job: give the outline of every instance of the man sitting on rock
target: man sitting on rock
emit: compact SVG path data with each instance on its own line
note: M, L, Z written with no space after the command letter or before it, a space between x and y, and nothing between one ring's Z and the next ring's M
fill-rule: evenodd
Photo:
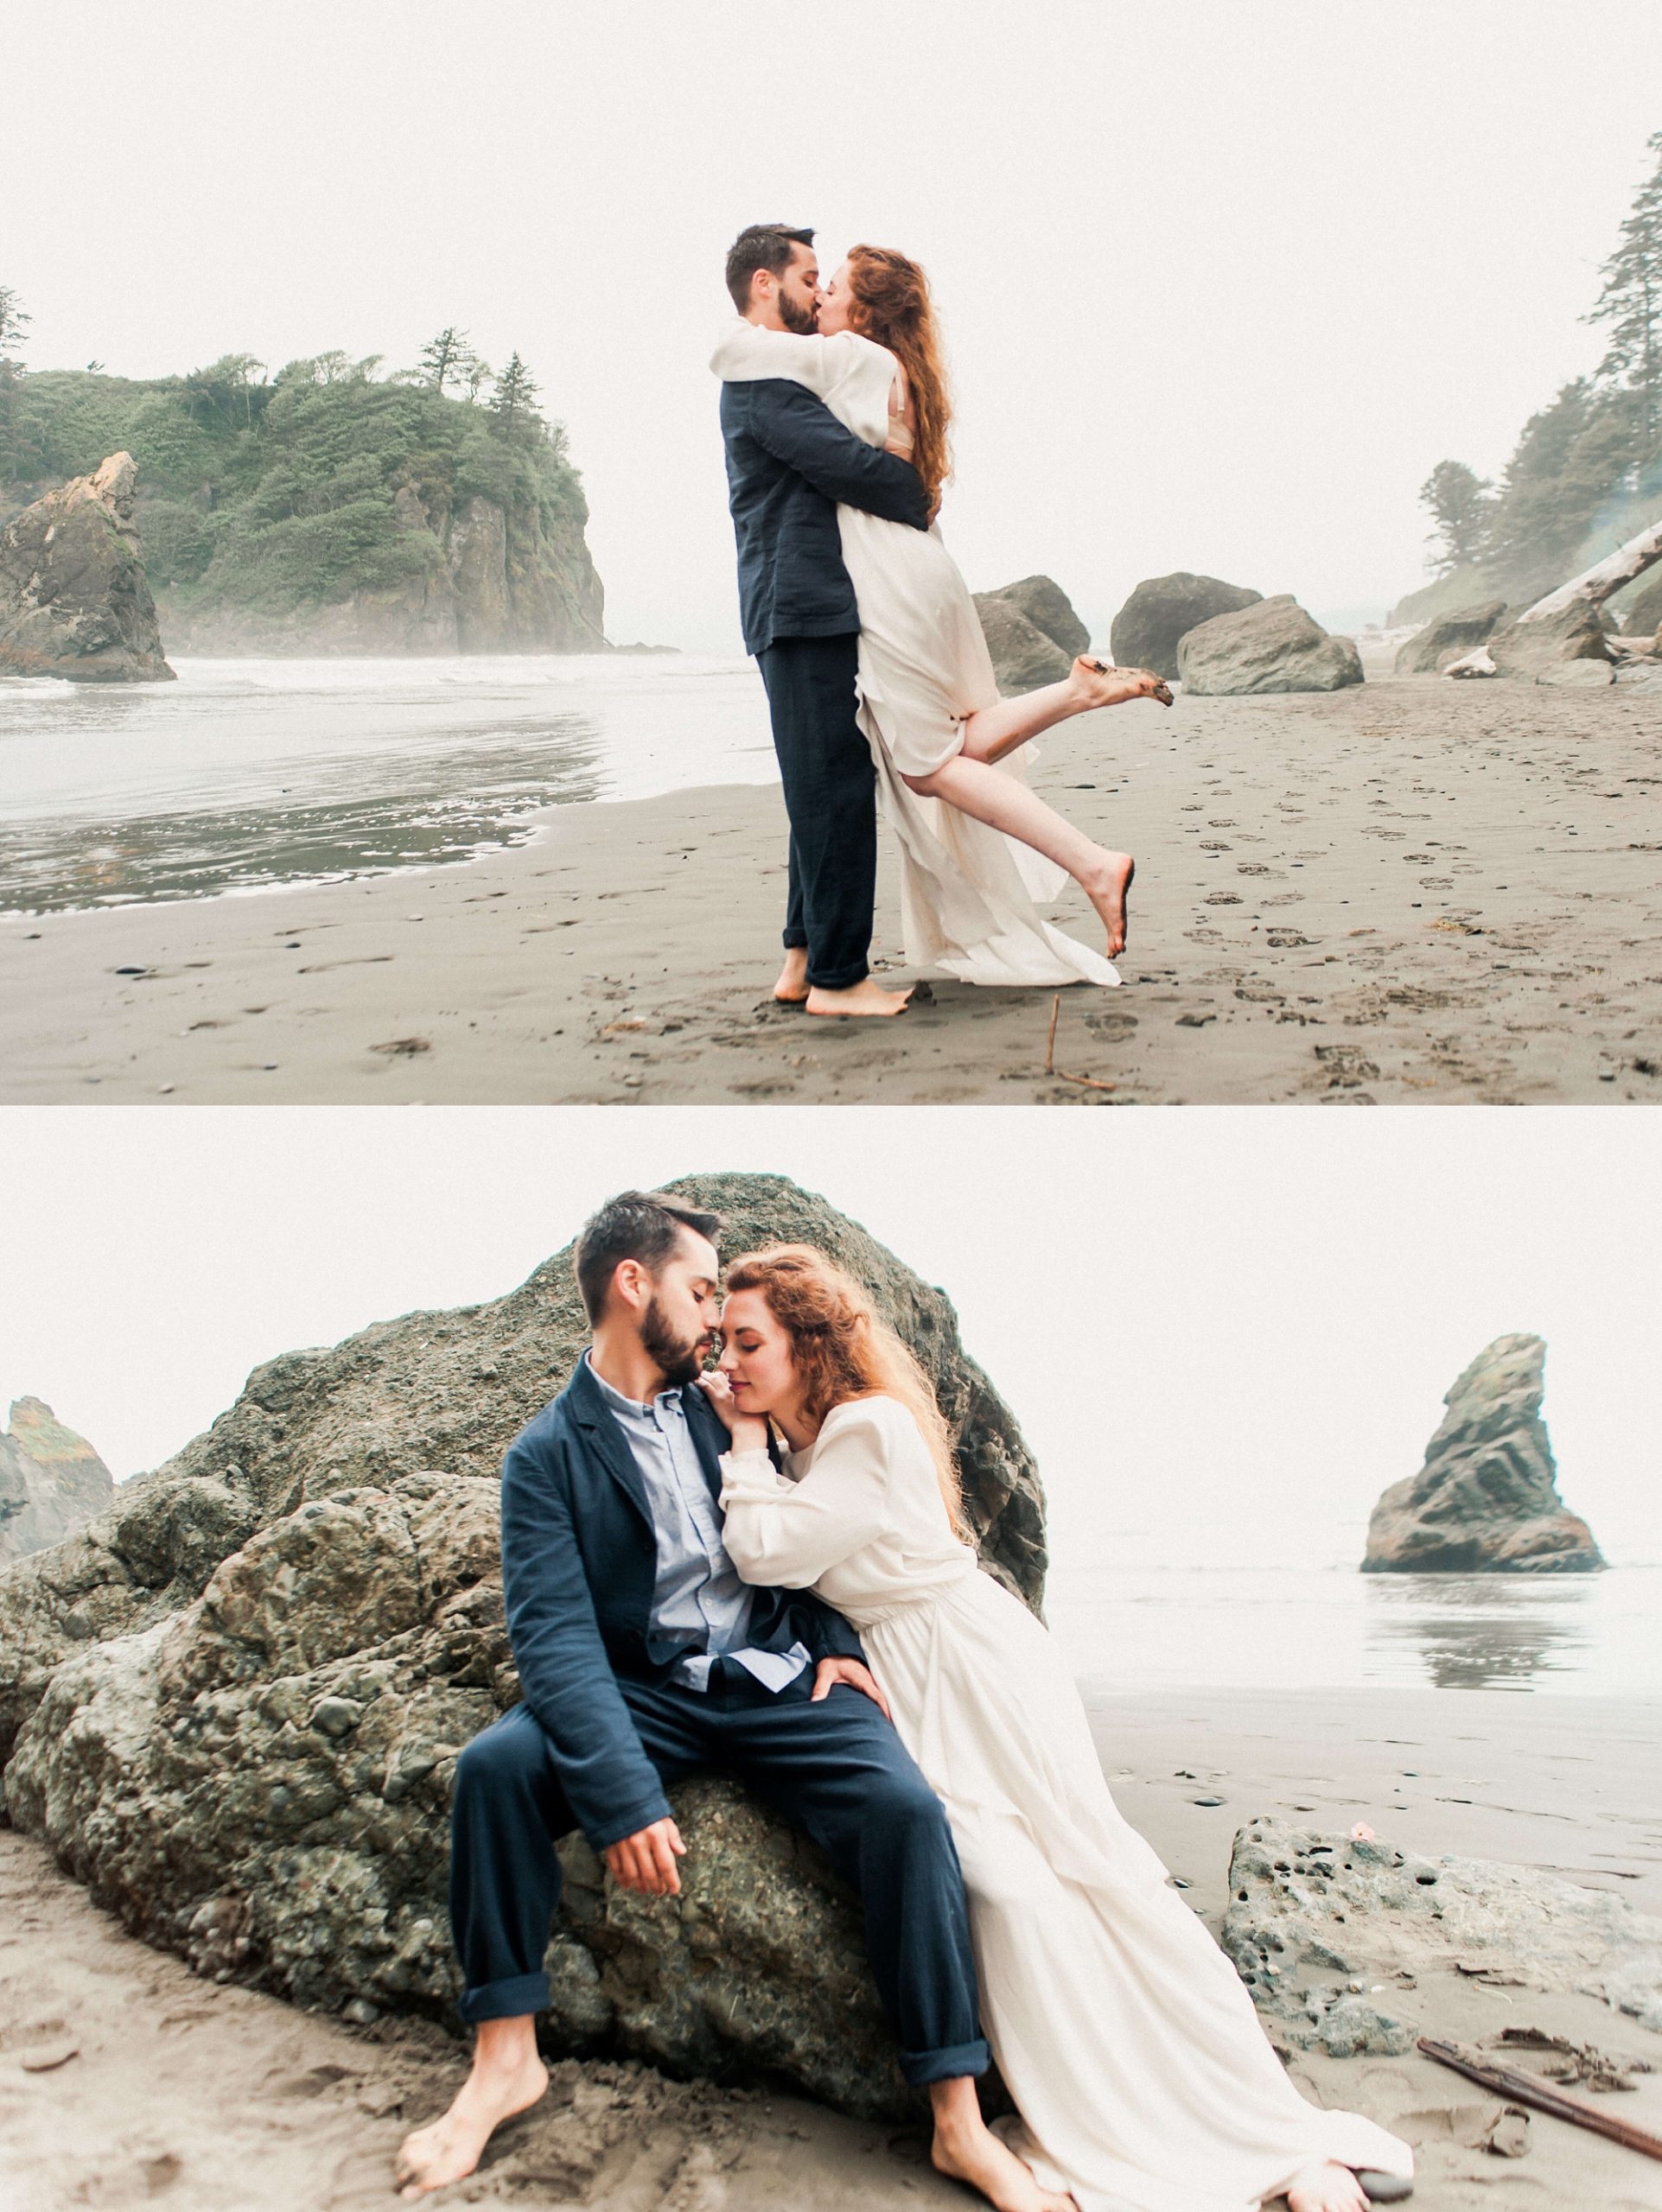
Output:
M678 1895L683 1844L665 1789L696 1768L716 1765L757 1783L862 1897L873 1977L897 2035L905 2078L930 2088L938 2134L960 2174L1009 2166L981 2122L972 2079L987 2069L961 1873L945 1813L896 1736L850 1624L809 1592L746 1586L723 1545L718 1461L727 1433L694 1381L717 1330L720 1219L658 1195L627 1192L607 1203L583 1230L576 1249L576 1277L595 1335L565 1390L508 1447L502 1479L502 1559L508 1629L524 1700L468 1745L457 1763L453 1808L450 1918L466 1982L460 2009L476 2029L472 2072L446 2114L406 2139L398 2160L403 2196L411 2200L471 2173L494 2128L541 2098L548 2079L535 2042L534 2014L550 2003L544 1955L562 1886L556 1840L579 1827L621 1886L648 1896Z

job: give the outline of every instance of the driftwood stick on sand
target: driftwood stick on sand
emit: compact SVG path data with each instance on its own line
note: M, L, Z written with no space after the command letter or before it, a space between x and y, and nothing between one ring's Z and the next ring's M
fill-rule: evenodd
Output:
M1662 2138L1604 2112L1593 2104L1525 2069L1492 2063L1461 2046L1421 2036L1417 2047L1423 2053L1493 2092L1607 2137L1652 2158L1662 2160Z
M1071 1083L1082 1087L1110 1091L1117 1090L1118 1084L1054 1068L1054 1060L1055 1040L1060 1006L1060 994L1054 995L1048 1031L1046 1058L1043 1072L1046 1077Z

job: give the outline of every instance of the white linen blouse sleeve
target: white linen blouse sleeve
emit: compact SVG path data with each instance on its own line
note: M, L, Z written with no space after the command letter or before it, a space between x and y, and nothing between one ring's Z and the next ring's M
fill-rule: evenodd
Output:
M877 1402L856 1402L832 1409L815 1448L812 1465L799 1482L779 1475L763 1451L725 1455L722 1459L725 1546L742 1580L750 1583L797 1588L810 1586L831 1568L888 1531L893 1524L888 1507L889 1452L883 1416Z

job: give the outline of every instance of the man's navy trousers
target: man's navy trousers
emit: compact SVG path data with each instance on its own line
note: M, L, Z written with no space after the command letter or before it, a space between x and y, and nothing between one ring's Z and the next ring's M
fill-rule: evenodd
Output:
M857 1689L841 1684L814 1703L810 1673L774 1695L731 1661L717 1661L708 1691L618 1679L644 1749L667 1785L697 1768L723 1769L748 1784L824 1850L836 1872L861 1897L873 1977L898 2036L905 2078L917 2085L985 2071L990 2057L978 2020L976 1980L959 1864L944 1809L877 1707ZM550 2002L544 1958L562 1885L555 1841L575 1828L547 1736L528 1707L519 1705L472 1741L458 1758L452 1818L451 1923L467 1984L461 2009L469 2021L531 2014Z

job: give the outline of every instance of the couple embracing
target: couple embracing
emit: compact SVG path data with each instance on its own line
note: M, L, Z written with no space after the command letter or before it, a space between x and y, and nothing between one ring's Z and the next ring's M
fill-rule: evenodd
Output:
M604 1205L580 1236L576 1269L594 1337L566 1389L509 1446L502 1481L502 1554L508 1626L524 1699L459 1758L453 1808L450 1916L476 2039L472 2072L447 2113L404 2143L398 2173L409 2200L471 2173L494 2128L544 2094L533 2017L550 1998L544 1961L561 1888L556 1840L579 1827L621 1887L653 1897L677 1893L684 1848L667 1792L693 1769L718 1767L748 1783L815 1842L861 1901L872 1975L899 2042L902 2070L933 2107L935 2164L1007 2212L1242 2212L1285 2195L1294 2212L1354 2212L1409 2195L1411 2153L1371 2120L1307 2104L1281 2069L1244 1985L1110 1796L1076 1688L1041 1624L977 1564L946 1425L924 1370L856 1283L814 1248L778 1245L729 1262L723 1299L718 1218L660 1194L627 1192ZM1018 2118L986 2126L975 2082L996 2059Z
M933 523L948 465L950 413L936 321L924 271L897 251L858 245L823 285L810 231L763 224L743 231L727 257L726 285L737 313L715 350L745 642L763 675L791 833L785 963L774 995L822 1015L895 1015L908 995L883 990L869 976L879 798L901 853L903 932L908 959L980 985L1117 984L1112 957L1124 946L1133 859L1086 838L1028 787L1023 750L1036 734L1074 715L1142 697L1172 702L1158 677L1079 656L1066 678L1016 700L1002 700L973 601ZM1040 914L1072 876L1104 924L1107 957L1055 930Z

